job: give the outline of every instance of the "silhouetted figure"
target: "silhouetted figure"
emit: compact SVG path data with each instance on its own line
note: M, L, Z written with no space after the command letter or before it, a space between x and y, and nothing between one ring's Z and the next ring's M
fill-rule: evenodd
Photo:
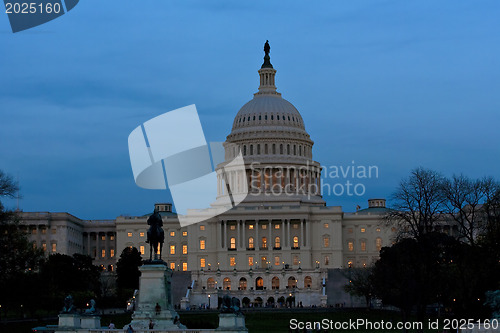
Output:
M158 259L157 250L159 253L159 258L161 261L161 256L162 248L164 240L164 232L162 228L163 224L162 217L155 207L154 213L148 218L147 223L150 227L147 232L147 240L146 242L150 244L150 260L153 261L153 252L154 254L154 259L156 260Z

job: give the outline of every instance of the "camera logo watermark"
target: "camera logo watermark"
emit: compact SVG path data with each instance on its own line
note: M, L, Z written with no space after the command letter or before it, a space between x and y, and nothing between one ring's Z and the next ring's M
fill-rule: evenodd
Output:
M217 197L217 175L214 169L217 165L224 162L224 148L221 142L207 144L195 105L190 105L158 116L146 122L132 131L128 139L129 154L135 181L138 186L147 189L164 189L168 187L171 193L181 226L197 223L220 214L234 207L244 200L248 192L245 188L234 195L228 185L227 190L231 204L223 207L208 209ZM225 162L220 172L223 177L226 169L244 173L245 169L242 155L238 154L232 161Z
M8 16L12 31L14 33L32 28L48 22L61 16L73 9L79 2L79 0L4 0L5 12Z

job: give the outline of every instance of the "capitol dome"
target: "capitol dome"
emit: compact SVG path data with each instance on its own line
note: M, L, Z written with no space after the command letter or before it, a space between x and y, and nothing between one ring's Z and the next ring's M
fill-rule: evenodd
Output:
M225 152L225 162L218 165L218 199L226 197L228 193L226 187L229 187L232 193L240 193L248 191L254 195L244 201L261 202L306 202L325 205L320 195L321 173L321 166L312 159L312 148L314 143L311 139L305 128L304 122L298 110L277 91L275 84L276 71L271 64L269 55L270 49L269 45L266 41L264 63L258 71L260 79L260 85L252 100L243 105L234 118L232 129L224 144ZM234 171L225 167L241 154L244 160L246 172ZM278 195L269 196L269 192L279 192Z

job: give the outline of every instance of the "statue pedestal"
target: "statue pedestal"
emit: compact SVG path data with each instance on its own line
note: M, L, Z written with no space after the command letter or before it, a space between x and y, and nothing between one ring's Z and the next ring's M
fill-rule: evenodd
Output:
M171 292L171 270L167 268L165 263L160 263L156 261L153 263L144 265L140 267L141 274L137 307L132 316L132 320L131 324L134 329L148 329L150 321L153 321L155 330L170 329L179 329L178 325L173 323L178 314L173 310ZM158 303L159 309L156 308Z
M81 318L81 328L96 329L102 328L101 327L101 320L100 316L88 315L82 315Z
M80 328L81 326L80 316L79 314L67 313L61 313L63 314L59 314L58 327L58 329L71 329Z
M221 333L226 332L230 333L234 333L238 332L245 333L249 331L245 326L245 320L244 315L240 314L228 313L220 313L219 316L219 326L216 330L216 332Z

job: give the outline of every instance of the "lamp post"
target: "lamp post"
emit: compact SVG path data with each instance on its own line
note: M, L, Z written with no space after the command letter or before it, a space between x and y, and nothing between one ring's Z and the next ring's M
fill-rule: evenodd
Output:
M210 293L209 295L208 293L208 309L210 309L210 305L211 301L210 303L211 297Z

